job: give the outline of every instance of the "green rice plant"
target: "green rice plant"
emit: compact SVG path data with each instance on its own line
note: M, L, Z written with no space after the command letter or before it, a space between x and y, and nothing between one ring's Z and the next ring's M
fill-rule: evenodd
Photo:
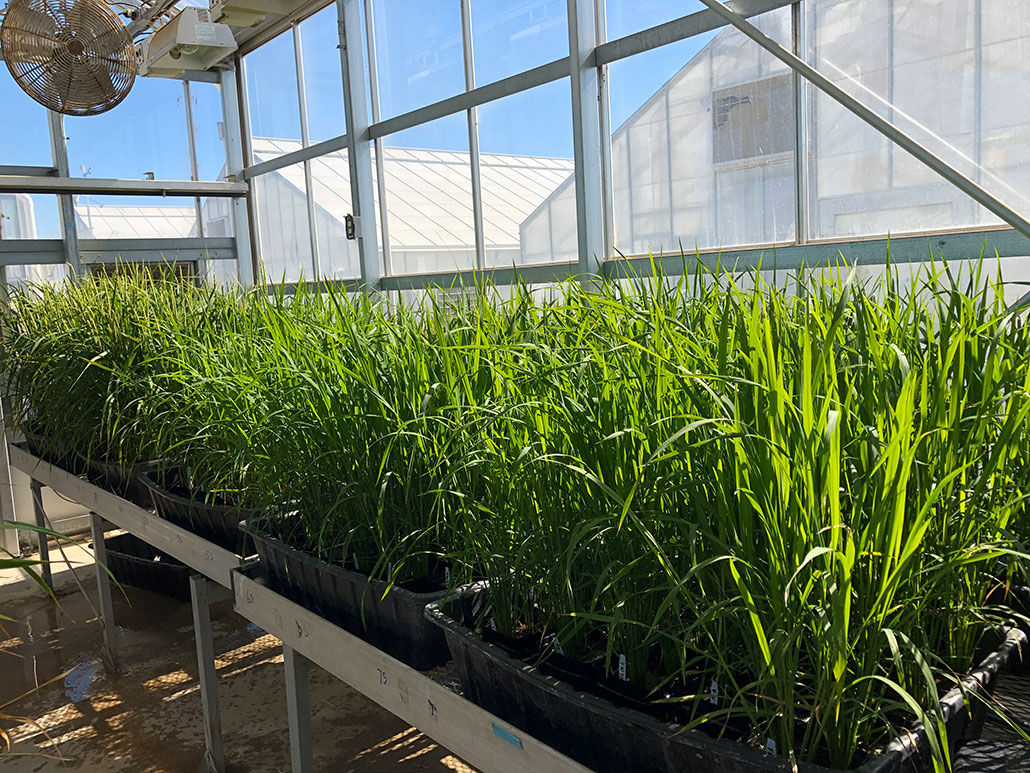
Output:
M451 585L487 578L494 628L535 643L542 660L560 653L624 679L684 723L763 745L768 737L791 761L815 761L846 768L879 749L902 723L926 722L939 765L949 764L943 728L925 709L964 671L1002 611L986 602L992 589L1027 571L1028 332L1004 303L1004 287L981 258L961 280L945 264L928 263L902 284L894 267L866 283L843 265L768 282L759 270L735 275L701 266L678 277L560 286L546 299L519 285L505 295L483 284L458 301L432 295L395 305L325 286L267 293L222 292L133 277L21 292L1 313L4 382L20 400L19 419L67 436L95 454L126 461L159 457L183 472L194 493L269 508L272 533L298 548L396 584L423 580L447 568Z

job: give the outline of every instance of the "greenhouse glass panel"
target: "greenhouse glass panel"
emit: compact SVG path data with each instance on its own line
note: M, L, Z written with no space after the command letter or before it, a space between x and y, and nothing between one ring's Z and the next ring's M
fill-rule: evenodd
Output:
M343 101L343 84L339 32L336 5L332 4L299 24L301 43L301 58L304 78L305 96L309 142L315 143L344 134L346 130Z
M706 6L699 0L604 0L604 8L606 19L607 40L614 40L631 34L699 11L706 10Z
M65 117L65 128L70 174L77 177L142 179L149 173L162 180L191 180L191 173L183 82L176 80L149 78L139 78L124 101L113 109L100 115L84 117Z
M788 68L732 27L717 31L610 64L611 165L615 248L623 254L677 254L682 250L705 249L793 240L795 232L794 138L795 132L793 79ZM758 27L782 44L791 40L790 10L781 9L751 19Z
M193 238L200 236L197 225L197 215L195 199L187 197L160 197L79 195L74 197L76 230L80 239L170 239Z
M251 179L258 238L258 250L265 281L269 283L308 281L314 278L313 257L308 212L308 201L303 163L298 163ZM262 161L262 146L255 144L255 159ZM285 143L273 144L274 152L281 153Z
M479 107L480 172L482 195L486 265L507 267L532 263L576 260L577 242L570 84L566 78Z
M384 138L383 165L392 275L472 269L476 262L471 187L471 175L466 116L460 113Z
M57 195L0 193L0 240L45 239L60 239L61 234Z
M461 20L459 0L372 0L381 116L386 118L407 112L464 91L465 83Z
M357 241L346 239L346 217L351 211L351 189L349 160L346 150L314 158L310 163L315 214L315 223L319 277L336 279L353 278L361 275Z
M1030 50L1029 10L1019 4L957 0L947 5L920 0L816 1L808 4L808 54L811 62L832 80L967 177L973 179L1017 211L1030 212L1030 151L1030 110L1025 53ZM813 87L808 86L810 235L818 239L967 227L1001 222L920 162Z
M226 157L225 132L223 118L221 90L219 85L197 82L190 82L190 93L194 135L198 166L198 180L224 180L226 172Z
M6 71L6 67L0 64L0 99L5 106L5 113L18 116L18 120L8 120L0 121L0 165L15 165L52 166L52 159L46 110L22 91Z
M255 149L262 137L280 140L301 140L299 96L292 30L288 30L249 54L244 59L249 126L254 164L259 160Z
M470 9L476 84L481 85L502 79L567 56L569 52L569 39L566 0L523 0L519 2L500 2L496 0L470 0Z

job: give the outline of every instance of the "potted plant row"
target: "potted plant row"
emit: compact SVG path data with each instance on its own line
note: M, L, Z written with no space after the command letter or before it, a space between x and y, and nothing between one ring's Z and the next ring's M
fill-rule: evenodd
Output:
M150 287L136 300L151 321L121 323L147 357L108 358L106 427L123 441L139 430L184 474L182 514L201 492L231 496L224 506L262 508L246 522L268 580L278 590L419 668L455 658L469 697L536 735L534 707L545 706L556 731L542 739L594 767L791 766L886 769L928 756L940 761L962 733L950 675L967 673L999 644L989 638L1004 616L986 602L1000 561L1021 555L1020 506L1027 486L1027 334L1007 316L1002 286L958 286L930 270L902 289L890 273L874 288L838 276L797 277L795 291L698 272L690 279L562 288L557 300L545 302L523 287L503 299L485 289L467 302L386 306L366 296L350 299L328 288L282 296L204 300L200 333L189 303L146 297L168 292ZM975 675L986 687L1015 647L1008 637ZM894 743L899 726L912 733L916 755ZM449 597L446 590L482 579L485 583ZM17 344L40 369L31 343Z

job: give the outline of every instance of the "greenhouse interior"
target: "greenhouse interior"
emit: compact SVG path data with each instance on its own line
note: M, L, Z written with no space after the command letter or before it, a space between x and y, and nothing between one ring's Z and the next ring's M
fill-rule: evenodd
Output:
M0 0L0 423L0 769L14 773L62 771L263 773L324 771L962 773L1030 771L1030 38L1030 4L1021 0L79 0Z

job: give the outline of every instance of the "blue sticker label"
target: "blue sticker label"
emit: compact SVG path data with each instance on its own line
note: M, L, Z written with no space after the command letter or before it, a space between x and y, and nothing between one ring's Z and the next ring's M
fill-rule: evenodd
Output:
M520 738L496 723L491 722L494 734L507 741L519 749L523 748Z

